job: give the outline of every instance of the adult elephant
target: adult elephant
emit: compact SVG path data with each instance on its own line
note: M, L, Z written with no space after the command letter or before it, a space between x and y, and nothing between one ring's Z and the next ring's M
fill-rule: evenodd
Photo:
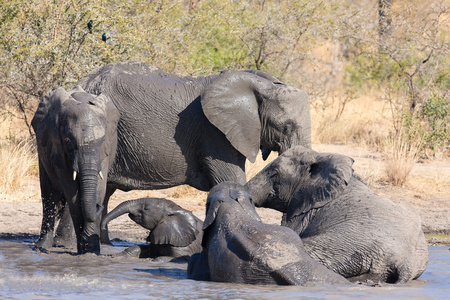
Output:
M64 206L70 208L67 218L74 226L77 238L77 248L79 253L90 252L99 253L99 234L93 236L92 232L98 232L100 224L99 219L103 211L102 200L106 192L107 175L111 166L116 152L117 140L117 126L119 119L119 113L109 98L103 94L94 96L86 92L79 85L69 92L63 88L59 88L45 96L39 104L31 123L35 132L39 159L39 169L41 193L43 208L43 216L40 236L36 246L42 249L48 249L52 247L55 222L56 217Z
M104 93L109 96L121 114L117 130L118 134L117 151L114 162L109 171L105 204L106 208L109 197L117 189L126 190L137 189L159 189L185 184L204 191L208 190L218 183L225 181L245 183L245 161L247 157L253 163L260 148L264 159L273 151L283 152L295 145L310 146L310 114L308 97L304 91L281 83L271 75L258 71L225 71L215 75L203 77L182 77L168 73L144 63L128 62L108 65L96 70L80 80L79 84L88 92L94 94ZM99 234L95 230L90 235Z
M262 223L251 202L251 196L243 185L230 182L225 182L215 186L210 192L207 199L205 220L203 226L204 233L202 243L204 248L201 253L192 256L188 266L188 278L202 280L209 279L213 281L266 285L270 284L287 285L299 285L329 283L344 284L349 283L345 278L328 269L310 257L305 251L301 240L295 232L288 228L276 225Z
M367 281L393 283L402 283L419 277L426 268L428 257L427 243L421 228L420 216L412 207L396 203L375 194L359 176L352 171L353 159L343 155L317 152L300 146L296 146L285 152L262 170L246 184L252 196L255 206L272 208L284 213L282 224L294 230L301 238L308 253L316 260L352 281Z
M121 215L126 214L135 222L150 231L147 240L148 245L135 245L114 256L147 258L168 257L188 259L192 255L202 250L201 242L203 233L202 228L203 221L194 216L192 212L184 209L170 200L159 198L142 198L138 199L130 200L121 203L103 218L101 227L105 228L108 223Z

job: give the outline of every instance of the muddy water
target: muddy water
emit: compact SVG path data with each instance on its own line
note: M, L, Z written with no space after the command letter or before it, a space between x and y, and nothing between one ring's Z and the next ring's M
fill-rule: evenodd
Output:
M365 287L360 285L303 287L261 286L239 285L205 282L198 282L186 279L186 263L156 262L144 259L122 259L91 255L76 256L58 249L50 254L38 253L32 250L32 242L36 240L36 236L4 236L0 237L0 299L80 299L107 299L229 299L319 299L330 298L335 299L350 298L377 299L381 298L396 299L448 299L450 295L450 254L449 247L439 246L430 246L430 261L427 269L419 280L400 286ZM123 250L126 245L116 242L114 247L103 247L102 251L107 255Z

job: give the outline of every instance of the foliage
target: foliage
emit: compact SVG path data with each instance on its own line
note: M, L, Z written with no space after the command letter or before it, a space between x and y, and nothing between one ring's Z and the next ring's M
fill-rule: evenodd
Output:
M417 116L423 130L424 146L432 150L435 156L438 157L450 147L450 101L449 96L440 96L434 93L430 98L425 101L418 111Z
M359 35L358 54L346 68L347 76L352 85L363 91L372 86L376 86L381 92L381 99L389 102L392 112L392 129L394 135L403 130L399 127L404 126L405 136L415 136L417 130L424 135L424 146L430 148L436 153L448 145L448 136L444 124L448 123L448 119L442 112L447 108L448 96L443 96L450 88L449 79L450 69L446 66L450 65L449 16L450 9L444 1L437 0L427 3L418 1L404 2L394 2L389 12L390 26L382 38L375 36L380 33L373 30L369 40Z
M89 71L112 62L132 60L148 62L167 71L187 75L205 75L224 69L261 69L282 77L295 62L303 59L304 53L311 44L313 29L317 31L316 20L330 8L319 1L241 1L231 0L191 1L181 0L144 2L140 1L83 1L63 0L48 1L0 0L0 85L8 92L9 98L21 112L28 127L30 117L40 99L47 93L60 86L70 88ZM92 20L91 29L87 24ZM101 39L105 34L106 42Z

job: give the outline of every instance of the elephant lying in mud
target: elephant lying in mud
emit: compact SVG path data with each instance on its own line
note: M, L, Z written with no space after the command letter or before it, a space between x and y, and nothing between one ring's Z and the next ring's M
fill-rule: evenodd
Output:
M59 88L45 96L39 104L31 123L36 134L36 138L39 162L39 171L43 214L42 225L39 239L36 246L41 249L48 249L52 247L54 230L56 217L64 206L71 209L65 211L64 223L70 223L68 234L76 232L78 253L99 252L99 231L100 219L103 209L103 201L106 191L107 175L111 167L116 152L117 140L117 126L119 119L119 113L110 99L105 95L94 96L84 91L81 87L77 85L72 91L67 91L63 88ZM67 242L72 243L72 239Z
M126 213L134 222L151 231L147 239L148 245L136 245L126 249L121 253L115 256L137 257L144 258L154 258L164 256L177 258L181 257L188 258L193 254L202 251L201 241L203 235L202 226L203 222L192 214L192 212L186 210L169 200L160 198L141 198L139 199L126 201L120 204L104 217L101 228L105 228L108 223L114 219Z
M395 203L388 199L376 195L352 169L353 159L343 155L316 152L298 145L285 152L262 170L246 184L251 194L255 206L272 208L284 213L282 224L294 230L301 238L307 253L327 267L352 281L367 281L393 283L403 283L419 277L426 268L428 257L427 243L421 228L421 220L419 214L410 206Z
M288 228L277 225L271 225L262 223L251 202L250 195L242 185L229 182L225 182L215 186L210 192L207 201L206 216L203 226L204 233L202 243L204 248L202 252L191 257L188 267L188 278L200 280L209 279L213 281L267 285L273 284L284 285L304 285L318 283L327 283L344 284L349 283L345 278L333 272L314 260L304 251L301 239L295 232Z

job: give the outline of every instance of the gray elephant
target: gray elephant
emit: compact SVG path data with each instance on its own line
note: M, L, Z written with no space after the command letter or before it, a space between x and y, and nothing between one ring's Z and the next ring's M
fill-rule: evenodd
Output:
M132 246L126 249L121 253L115 256L137 257L144 258L154 258L163 256L177 258L188 258L192 255L202 250L201 242L203 234L202 227L203 222L188 211L171 201L163 198L142 198L123 202L106 215L102 222L102 228L105 228L108 223L114 219L126 213L134 222L151 231L147 239L148 245L138 245Z
M77 240L77 248L79 253L92 252L99 253L100 249L98 245L99 235L92 235L91 232L99 232L100 219L103 209L102 200L105 196L106 190L107 177L116 152L117 142L117 126L119 119L119 113L110 99L105 95L93 96L78 86L68 92L63 88L59 88L44 97L39 104L31 123L35 132L39 159L39 171L41 192L43 207L43 218L40 236L36 246L42 249L49 249L53 243L53 235L56 217L65 205L71 209L67 219L74 224L69 228L75 229Z
M103 92L112 100L120 113L120 119L117 130L118 138L115 159L107 175L107 189L102 206L107 207L109 197L117 188L126 191L134 189L159 189L185 184L206 191L221 181L232 181L245 184L245 160L254 161L259 150L262 150L263 158L267 158L271 151L283 152L294 145L310 146L310 114L308 97L305 92L282 83L269 74L259 71L225 71L217 75L202 77L183 77L170 74L144 63L127 62L108 65L94 71L80 80L79 84L88 92L97 95ZM101 233L94 227L85 233L87 237L96 236ZM102 231L102 241L108 241L107 231ZM98 208L91 208L94 215ZM100 246L92 245L96 249Z
M316 152L298 145L285 152L262 170L246 184L251 194L255 206L272 208L284 213L282 224L292 229L299 234L308 253L316 260L352 281L371 282L402 283L419 277L426 268L428 257L427 243L422 230L420 216L412 207L395 203L390 200L377 195L369 188L363 179L352 171L353 159L343 155Z
M349 283L345 278L333 272L314 260L304 251L301 239L295 232L286 227L262 223L251 202L250 195L242 185L230 182L225 182L215 186L210 192L207 201L206 216L203 226L204 233L202 243L204 248L202 253L192 256L188 266L188 278L195 279L203 279L208 278L213 281L237 283L268 285L274 284L283 285L304 285L318 283L325 283L344 284Z

